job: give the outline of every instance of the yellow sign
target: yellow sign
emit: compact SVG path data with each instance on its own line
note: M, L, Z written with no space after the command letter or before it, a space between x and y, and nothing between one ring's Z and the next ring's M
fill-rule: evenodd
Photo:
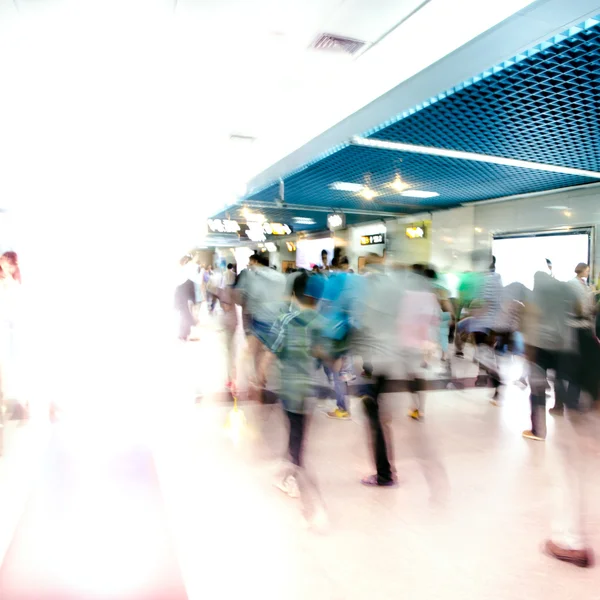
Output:
M418 226L413 226L415 227L410 227L406 228L406 236L411 239L420 239L425 237L425 232L424 227Z

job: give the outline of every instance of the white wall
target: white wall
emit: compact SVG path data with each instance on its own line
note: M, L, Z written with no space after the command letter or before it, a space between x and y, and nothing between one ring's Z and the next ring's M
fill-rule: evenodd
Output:
M461 271L469 269L471 265L471 254L474 248L475 240L475 207L469 206L433 213L430 231L431 253L430 262L438 269L442 271Z
M348 229L346 252L352 269L358 272L358 257L365 256L371 253L375 253L382 256L386 247L385 244L379 244L363 246L359 243L362 236L371 235L382 233L388 235L388 231L389 223L384 224L382 221L354 227Z

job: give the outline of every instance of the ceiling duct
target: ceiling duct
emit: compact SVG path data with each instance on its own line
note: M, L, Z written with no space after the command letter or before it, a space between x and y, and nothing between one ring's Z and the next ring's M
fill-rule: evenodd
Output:
M367 44L366 42L350 38L339 36L332 34L323 33L317 37L311 46L312 49L323 51L348 54L354 56L364 49Z

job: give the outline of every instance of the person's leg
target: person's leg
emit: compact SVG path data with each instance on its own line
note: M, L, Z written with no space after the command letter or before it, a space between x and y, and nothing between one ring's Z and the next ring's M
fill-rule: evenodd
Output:
M473 320L470 316L457 322L454 341L455 347L455 352L457 356L462 356L466 340L470 331L470 327L472 324Z
M388 444L386 438L384 424L382 420L380 401L380 394L385 384L386 378L383 376L378 376L372 384L365 387L362 397L363 405L369 422L370 434L377 474L373 476L364 479L363 483L371 485L376 485L385 486L394 483L394 478L388 452Z
M547 376L547 369L553 366L551 353L538 348L532 350L533 353L529 371L531 418L532 430L525 431L523 435L529 438L539 440L544 440L546 436L546 398Z
M585 504L587 496L585 486L589 479L590 446L594 444L600 433L600 420L596 410L589 412L571 409L567 405L564 420L557 422L555 441L550 447L549 458L555 480L556 495L551 539L546 543L546 552L555 558L583 567L593 566L593 555L587 544L584 518L585 512Z
M289 422L289 431L288 450L291 463L297 467L302 467L302 459L304 435L305 418L304 414L285 411Z
M336 405L338 410L344 413L348 412L346 401L346 395L347 387L346 383L342 379L341 372L334 368L332 372L334 388L336 399Z
M494 389L494 396L493 401L497 402L499 399L499 389L501 385L497 360L494 348L495 335L490 332L475 332L475 340L477 351L477 361L479 368L477 380L477 385L486 385L488 378Z
M450 313L442 312L441 318L440 329L439 333L440 337L439 339L442 356L443 361L447 359L449 346L450 328L451 317Z
M188 339L192 329L193 321L192 315L191 315L189 309L180 309L180 328L179 335L180 339L184 340Z
M227 358L227 378L230 385L234 385L236 378L236 355L235 334L235 330L227 329L226 332Z

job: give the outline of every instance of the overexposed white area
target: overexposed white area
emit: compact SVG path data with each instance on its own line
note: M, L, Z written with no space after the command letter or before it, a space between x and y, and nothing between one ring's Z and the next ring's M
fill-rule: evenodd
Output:
M0 153L8 177L2 178L3 202L51 206L57 203L135 204L145 211L151 206L186 211L192 225L191 211L211 213L241 194L248 179L345 117L527 5L532 0L507 0L501 3L482 3L477 0L433 0L395 30L395 26L419 6L422 0L203 0L177 0L161 0L118 2L114 0L18 0L19 14L9 0L0 0L1 16L0 55L11 58L0 65L5 92L0 99L0 118L3 132ZM324 31L376 44L357 59L309 50L310 43ZM254 144L232 144L228 138L233 133L257 137Z
M545 236L529 236L512 238L494 239L491 250L496 258L496 270L502 277L504 286L514 282L519 282L532 289L534 274L543 268L546 258L552 262L553 274L558 280L567 281L575 277L574 270L577 264L582 262L589 264L589 236L585 234L560 234Z

